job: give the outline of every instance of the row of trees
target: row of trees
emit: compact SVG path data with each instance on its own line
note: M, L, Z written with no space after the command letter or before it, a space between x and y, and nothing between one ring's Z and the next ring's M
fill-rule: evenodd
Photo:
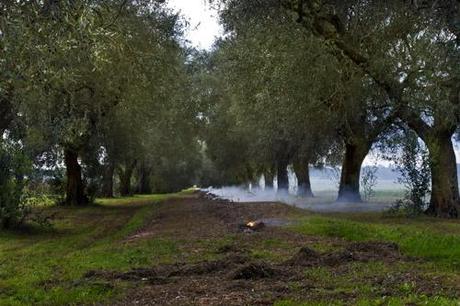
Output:
M279 0L257 1L234 0L221 2L221 19L227 31L227 37L219 43L210 57L207 69L214 82L208 84L210 107L207 115L209 132L206 137L209 154L221 171L227 171L229 177L242 181L248 181L262 174L269 178L276 172L280 188L285 188L287 183L286 166L293 163L304 193L310 195L308 172L308 165L340 164L342 169L338 201L360 201L359 186L360 172L363 161L373 146L393 152L407 133L415 132L428 148L432 182L431 202L428 209L429 214L444 217L457 217L460 210L460 204L455 156L452 139L459 126L460 86L459 36L460 32L460 4L456 1L376 1L368 0L334 1Z
M313 0L242 0L210 1L220 5L221 19L227 33L209 53L186 49L183 37L184 22L159 0L73 0L13 1L0 3L0 187L0 224L7 227L24 218L24 198L29 190L45 186L48 192L64 193L63 204L75 206L88 204L95 195L107 196L172 191L193 185L225 185L255 182L262 174L270 188L276 175L280 191L288 188L288 165L292 165L299 179L299 193L311 197L309 166L341 165L338 201L360 201L360 174L363 161L373 146L384 152L398 152L406 135L416 134L428 148L432 190L429 214L444 217L457 217L460 209L460 199L452 137L457 131L460 118L459 46L460 4L454 0L433 1Z
M11 194L24 194L22 182L35 180L35 185L52 185L63 170L63 205L85 205L96 195L113 196L115 181L122 196L134 192L171 191L191 185L194 171L200 161L196 132L197 124L195 108L188 96L193 83L187 61L188 52L183 46L183 23L178 15L171 12L160 1L98 0L47 0L43 1L2 1L0 5L0 124L2 167L0 182L1 199L0 210L7 224L14 223L13 207L17 207L22 198ZM19 151L27 161L28 170L20 171L14 166Z

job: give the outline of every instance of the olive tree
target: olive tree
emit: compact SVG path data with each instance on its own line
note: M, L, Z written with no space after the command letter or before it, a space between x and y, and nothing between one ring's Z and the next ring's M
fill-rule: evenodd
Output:
M281 11L279 6L262 3L257 4L231 1L222 13L222 19L229 33L226 43L220 50L224 59L220 64L228 89L232 97L229 110L235 118L235 123L249 138L249 157L256 171L263 172L270 183L272 175L276 171L279 190L287 190L288 186L287 166L295 161L301 184L300 192L306 195L312 195L309 182L308 166L327 151L326 138L332 130L326 115L328 106L325 102L337 87L337 82L327 82L324 77L328 75L337 76L333 58L323 51L314 36L307 36L302 28ZM321 129L323 138L316 137Z
M416 2L392 1L387 2L375 1L313 1L296 0L283 2L286 8L297 15L297 20L313 34L324 39L325 43L331 47L331 52L345 57L372 79L386 94L401 118L424 140L430 152L432 181L431 203L428 212L433 215L444 217L457 217L460 206L455 157L451 139L458 125L459 86L458 77L459 58L458 45L460 6L457 1L424 1L424 6ZM366 28L359 29L346 26L359 11L363 11L369 22L365 23Z
M107 116L122 102L128 105L134 91L144 92L153 72L151 63L160 60L165 53L162 49L161 43L164 39L161 29L165 24L147 22L146 14L164 14L157 4L147 2L113 1L106 2L94 1L45 1L42 5L36 4L24 5L28 10L31 6L32 17L27 15L20 21L21 29L19 44L26 46L17 56L20 76L14 84L15 94L20 102L20 111L24 116L31 134L41 138L50 147L56 145L63 150L64 163L67 171L66 205L81 205L88 202L82 172L81 157L91 139L100 132Z

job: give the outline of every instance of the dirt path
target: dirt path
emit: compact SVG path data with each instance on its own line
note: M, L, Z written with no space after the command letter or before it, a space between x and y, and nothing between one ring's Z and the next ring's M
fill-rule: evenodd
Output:
M157 213L143 229L126 239L125 243L134 243L137 239L170 238L181 242L183 260L173 264L137 269L128 272L104 271L90 271L86 276L90 278L100 278L111 281L128 281L136 284L118 304L124 305L270 305L280 299L307 300L334 300L354 301L359 294L353 291L335 290L340 284L322 283L322 278L306 276L308 271L323 271L333 278L351 275L349 281L360 281L377 288L374 295L397 294L397 287L402 283L410 282L422 293L439 292L445 289L438 281L432 281L414 273L399 273L396 267L392 275L380 274L363 277L354 272L358 265L365 267L371 263L378 262L391 268L399 263L414 261L402 256L397 245L382 242L350 243L340 239L306 236L293 232L280 225L284 224L299 216L307 213L287 205L272 203L229 203L207 199L201 194L195 194L186 198L173 199L160 204ZM264 220L267 226L257 232L249 232L240 226L251 220ZM210 252L212 259L200 260L200 255L208 259Z

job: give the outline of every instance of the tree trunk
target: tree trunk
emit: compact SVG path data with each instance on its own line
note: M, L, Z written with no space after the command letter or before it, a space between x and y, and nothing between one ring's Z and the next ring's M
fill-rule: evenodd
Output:
M152 193L150 177L150 169L143 163L142 163L139 169L139 176L138 189L138 193L143 194L150 194Z
M103 178L102 195L103 196L108 198L112 198L114 193L113 191L114 179L113 181L115 167L113 163L109 161L108 165L106 167Z
M307 162L306 164L299 162L294 162L294 170L296 174L298 182L298 190L297 194L300 196L307 197L314 197L311 187L309 168L309 166Z
M288 162L286 161L279 161L277 164L277 175L278 193L288 193L289 189L289 183L287 167L288 167Z
M431 164L432 188L430 205L427 211L428 214L439 217L450 218L457 218L460 211L460 202L456 159L451 138L451 133L445 132L447 133L438 133L424 140L430 152L431 160Z
M264 175L265 183L265 189L273 189L274 187L273 180L274 182L274 176L272 172L267 171Z
M128 165L124 171L120 171L120 176L119 174L120 180L120 195L123 196L127 196L131 195L131 180L133 172L133 169L130 167Z
M0 97L0 137L2 137L4 133L9 127L13 119L14 115L13 108L11 104L8 99Z
M120 189L120 195L123 196L128 196L132 194L131 183L131 181L134 169L136 165L136 161L133 161L133 162L125 164L125 169L119 169Z
M256 177L251 180L251 188L252 186L251 190L254 191L257 189L260 189L260 177Z
M85 193L85 189L82 177L81 167L78 162L78 154L75 150L64 149L64 158L66 169L67 182L66 187L66 195L65 204L71 206L82 206L88 204L89 201Z
M370 149L370 146L362 144L351 143L345 145L345 155L343 160L341 176L338 197L336 202L362 202L360 191L360 177L361 167L364 160Z

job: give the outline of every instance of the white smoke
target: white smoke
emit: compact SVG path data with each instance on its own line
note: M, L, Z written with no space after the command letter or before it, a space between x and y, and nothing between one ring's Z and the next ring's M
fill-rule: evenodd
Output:
M288 192L277 192L277 180L275 175L273 184L274 188L266 188L265 179L263 175L260 178L257 183L249 185L245 187L231 186L219 188L210 187L202 190L219 198L235 202L279 202L305 209L317 212L371 212L382 211L390 207L392 203L336 203L335 201L337 194L338 184L336 175L332 172L326 170L323 177L311 177L312 192L317 196L313 198L297 197L297 189L298 181L293 169L288 167L289 188ZM375 190L401 190L402 186L391 180L379 179Z
M267 189L257 188L251 185L248 189L234 186L228 186L230 187L214 188L211 187L202 191L212 194L222 199L228 200L234 202L280 202L287 203L293 205L295 201L296 197L290 194L282 193L277 193L276 189Z
M278 193L276 189L267 189L254 187L250 188L245 188L234 186L227 186L229 187L215 188L211 187L206 189L202 189L202 191L222 199L240 203L252 203L256 202L265 203L281 202L289 205L317 212L375 212L382 211L388 208L390 204L374 203L337 203L331 198L320 197L310 198L299 197L291 193Z

